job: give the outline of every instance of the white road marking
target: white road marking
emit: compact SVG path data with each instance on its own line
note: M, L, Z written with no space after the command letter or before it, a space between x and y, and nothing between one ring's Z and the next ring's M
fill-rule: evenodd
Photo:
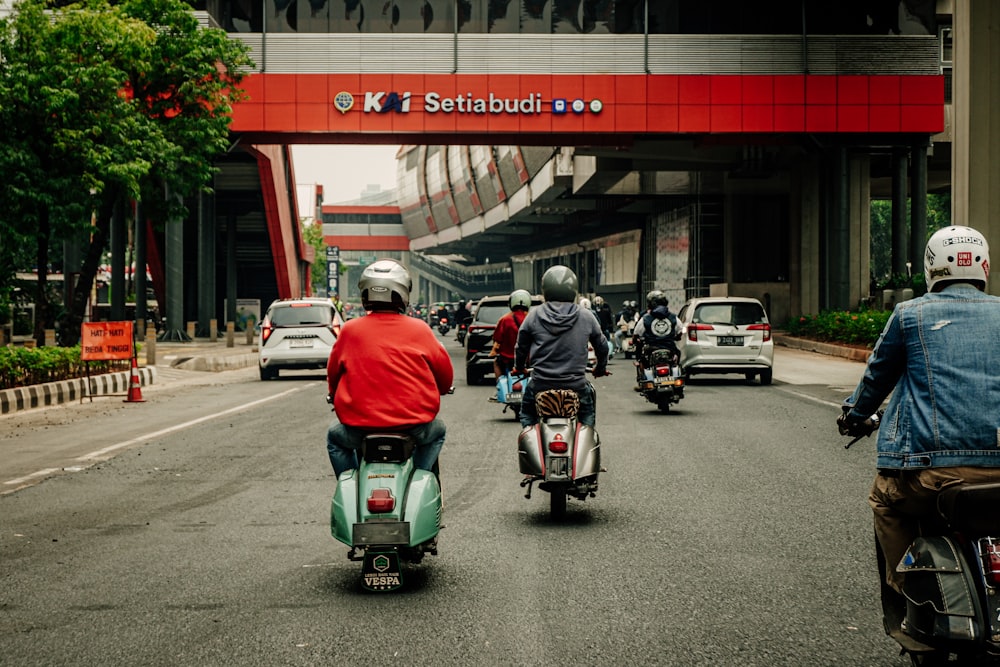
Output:
M315 387L318 383L314 382L298 387L217 413L209 415L153 432L97 450L79 457L75 460L91 464L106 460L112 452L155 438L182 430L203 422L246 410L267 402L278 399L290 394ZM20 490L25 483L60 472L76 472L84 470L88 466L82 465L59 468L46 468L24 476L2 482L6 486L16 486L12 491Z
M231 408L222 412L209 415L144 435L98 450L77 458L78 461L96 461L106 459L108 453L133 445L149 439L155 438L185 429L191 426L227 415L243 411L253 407L314 386L318 383L310 383L304 386L287 390L281 393Z
M782 391L805 399L836 408L841 408L842 403L837 403L817 398L800 392L782 388L778 389Z
M49 475L60 471L60 468L49 468L40 470L25 476L4 482L5 485L18 485L35 478Z

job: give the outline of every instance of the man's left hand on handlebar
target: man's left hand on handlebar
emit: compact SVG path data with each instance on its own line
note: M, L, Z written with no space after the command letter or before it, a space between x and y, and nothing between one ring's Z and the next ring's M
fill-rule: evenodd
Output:
M841 436L853 437L852 441L845 447L849 447L863 437L868 437L879 428L880 423L883 411L879 410L874 414L866 418L854 417L850 415L850 408L844 405L843 412L837 419L838 430Z

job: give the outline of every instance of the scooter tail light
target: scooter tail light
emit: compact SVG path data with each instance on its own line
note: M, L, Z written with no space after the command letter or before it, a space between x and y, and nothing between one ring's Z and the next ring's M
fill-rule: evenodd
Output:
M395 504L395 500L389 489L379 488L381 489L373 489L370 496L367 500L367 508L370 513L387 513L393 511Z
M748 326L748 330L759 330L763 332L763 342L767 342L771 340L771 328L770 324L764 323L762 324L755 324Z
M523 389L522 382L518 381L518 382L513 383L512 390L516 391L520 391Z
M548 444L549 451L556 454L563 454L568 452L569 447L567 442L563 439L562 435L557 433Z
M656 366L655 369L655 375L659 377L666 377L670 375L670 366Z
M981 541L982 552L984 563L984 568L986 576L994 586L1000 586L1000 539L992 538L986 538Z

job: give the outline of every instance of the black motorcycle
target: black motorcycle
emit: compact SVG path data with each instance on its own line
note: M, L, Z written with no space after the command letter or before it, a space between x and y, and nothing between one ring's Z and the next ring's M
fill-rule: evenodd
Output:
M1000 511L1000 482L954 485L941 491L937 498L937 514L921 521L921 533L908 548L896 571L905 573L902 596L885 582L885 557L876 541L876 547L885 632L896 641L915 666L955 664L968 665L1000 664ZM855 436L847 448L879 427L881 413L868 420L867 432L841 428L841 434Z

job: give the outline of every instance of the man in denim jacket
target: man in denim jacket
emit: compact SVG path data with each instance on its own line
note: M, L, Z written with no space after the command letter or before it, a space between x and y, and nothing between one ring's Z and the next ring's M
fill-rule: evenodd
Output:
M869 358L863 379L844 404L845 412L838 421L843 434L857 434L866 420L878 410L884 399L892 393L878 432L877 474L869 496L878 542L885 559L887 585L901 592L902 575L894 570L918 532L919 518L934 512L937 493L946 487L965 482L1000 482L1000 298L985 294L989 275L989 244L980 232L968 227L953 226L938 231L928 240L923 263L928 294L897 305Z

